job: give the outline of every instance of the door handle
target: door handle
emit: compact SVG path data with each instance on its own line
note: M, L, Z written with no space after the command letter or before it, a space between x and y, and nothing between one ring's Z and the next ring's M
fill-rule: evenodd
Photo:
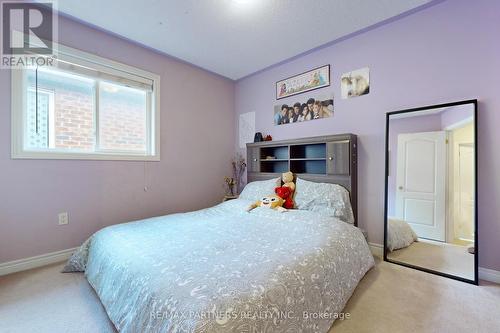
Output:
M398 188L399 190L403 190L403 186L399 186Z

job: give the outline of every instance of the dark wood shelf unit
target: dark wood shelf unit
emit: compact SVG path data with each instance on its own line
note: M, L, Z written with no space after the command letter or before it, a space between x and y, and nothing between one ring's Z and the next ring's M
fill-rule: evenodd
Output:
M247 177L248 181L262 180L281 176L282 172L291 171L303 179L318 182L333 183L341 185L348 189L351 194L351 201L355 216L357 219L357 136L353 134L339 134L298 139L275 141L267 141L247 144L247 160L248 164ZM270 155L275 159L265 159Z

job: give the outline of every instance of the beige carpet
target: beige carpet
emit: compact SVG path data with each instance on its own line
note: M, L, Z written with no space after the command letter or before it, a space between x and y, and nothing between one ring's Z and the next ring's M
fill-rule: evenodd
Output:
M351 332L355 333L398 332L500 332L500 285L483 283L478 287L384 262L377 261L377 266L366 275L354 293L344 311L350 314L350 319L336 322L330 332ZM87 333L114 332L113 327L97 297L82 274L59 274L62 264L57 264L0 278L0 332L34 332L38 333L81 332Z
M474 278L474 255L467 252L468 246L465 246L431 241L422 240L413 243L409 246L389 253L388 258L395 261L402 262L454 275L473 280Z

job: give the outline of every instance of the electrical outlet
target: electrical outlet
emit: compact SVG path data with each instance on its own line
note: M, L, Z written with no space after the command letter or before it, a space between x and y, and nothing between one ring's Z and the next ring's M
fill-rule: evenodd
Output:
M58 224L61 225L67 225L69 222L68 214L67 212L63 212L63 213L58 214Z

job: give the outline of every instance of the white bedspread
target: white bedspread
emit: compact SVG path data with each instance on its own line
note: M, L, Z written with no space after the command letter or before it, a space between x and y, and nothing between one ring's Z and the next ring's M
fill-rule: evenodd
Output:
M94 234L68 262L67 271L85 270L86 277L99 296L110 318L118 330L125 332L327 332L335 319L342 310L361 278L375 263L363 235L357 228L333 218L306 211L275 212L266 208L258 208L249 213L243 211L251 202L240 199L226 202L211 208L188 213L170 215L107 227Z

